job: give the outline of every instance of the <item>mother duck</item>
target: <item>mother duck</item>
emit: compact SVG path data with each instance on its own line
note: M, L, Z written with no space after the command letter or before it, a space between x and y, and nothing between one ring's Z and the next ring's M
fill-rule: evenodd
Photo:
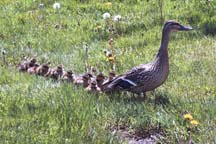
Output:
M133 68L125 73L108 82L103 84L103 91L105 92L120 91L118 90L128 91L133 93L140 94L139 95L143 93L145 97L145 92L154 90L156 88L163 84L167 78L167 77L169 73L169 65L168 50L168 46L170 35L172 32L181 31L188 31L193 29L189 26L185 26L175 21L171 20L165 22L162 33L161 45L156 56L152 62L146 64L142 64Z

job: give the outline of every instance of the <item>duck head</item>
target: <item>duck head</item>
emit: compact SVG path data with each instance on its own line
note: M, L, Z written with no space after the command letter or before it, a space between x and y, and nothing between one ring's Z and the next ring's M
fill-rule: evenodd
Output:
M168 31L166 30L171 31L175 31L173 32L180 31L186 31L193 30L193 28L189 26L185 26L176 21L172 20L169 20L165 22L164 26L163 31Z

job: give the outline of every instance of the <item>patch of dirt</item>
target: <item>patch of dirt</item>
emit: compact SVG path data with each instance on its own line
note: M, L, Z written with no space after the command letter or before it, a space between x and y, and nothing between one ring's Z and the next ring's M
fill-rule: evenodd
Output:
M120 141L124 142L128 142L130 144L156 144L158 140L159 140L166 135L165 134L164 130L160 127L152 127L144 129L145 128L139 128L134 131L135 132L130 132L128 128L126 127L122 127L120 128L114 128L112 129L112 133L116 135L119 139Z

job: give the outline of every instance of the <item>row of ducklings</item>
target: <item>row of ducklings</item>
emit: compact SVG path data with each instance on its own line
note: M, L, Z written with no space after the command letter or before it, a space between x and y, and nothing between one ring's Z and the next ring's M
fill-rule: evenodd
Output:
M25 60L21 63L17 65L17 69L21 72L26 72L30 74L34 74L37 75L51 78L54 80L59 80L67 82L72 83L79 86L79 85L84 87L87 91L97 92L101 92L103 89L102 87L104 83L106 83L112 80L116 77L116 73L113 71L111 71L107 78L103 73L99 73L97 74L96 70L91 70L93 71L89 72L83 74L77 75L72 72L72 70L64 70L62 65L57 65L56 67L52 68L50 67L50 63L42 64L38 64L36 59L34 57L33 59L27 60Z

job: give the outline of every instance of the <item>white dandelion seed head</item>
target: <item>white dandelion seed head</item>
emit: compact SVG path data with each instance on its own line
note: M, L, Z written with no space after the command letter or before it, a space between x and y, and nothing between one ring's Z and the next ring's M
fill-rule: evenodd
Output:
M38 8L43 8L44 6L43 2L42 4L41 2L38 6Z
M107 12L103 14L103 19L105 19L105 20L110 18L111 17L110 13Z
M121 15L117 15L113 17L113 21L118 22L121 20Z
M53 4L53 8L55 9L59 9L60 7L60 3L57 3L57 2Z
M5 55L6 53L6 51L4 50L2 50L2 54Z

